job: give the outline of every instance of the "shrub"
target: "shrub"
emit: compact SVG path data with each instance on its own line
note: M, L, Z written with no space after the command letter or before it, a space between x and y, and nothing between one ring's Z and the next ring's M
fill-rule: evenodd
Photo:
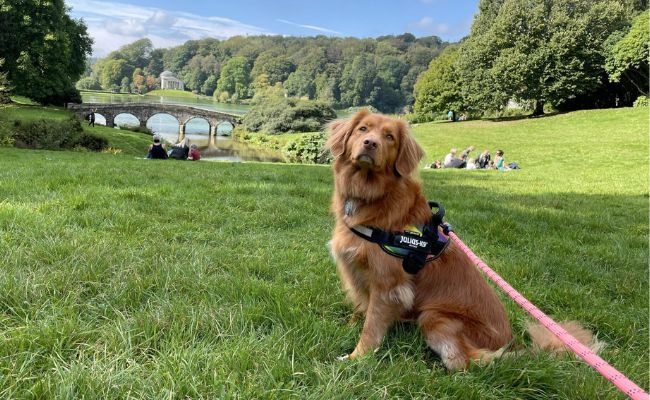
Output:
M251 109L244 117L243 123L247 130L254 132L265 132L271 134L294 132L310 132L319 131L325 123L337 117L334 111L328 104L322 102L303 100L279 98L271 98L267 101L256 101Z
M48 120L24 121L14 121L11 131L15 146L22 148L55 150L70 149L77 147L83 147L95 151L99 151L108 146L108 140L104 138L83 131L80 121L74 118L71 118L63 121Z
M326 139L324 133L308 134L304 135L288 143L283 150L283 154L288 162L311 164L327 164L331 162L331 155L324 148Z
M11 132L10 125L7 121L1 120L0 121L0 146L11 146L14 144L14 140Z
M645 96L640 96L634 101L633 106L634 107L649 107L650 103L650 101L649 97Z
M108 147L108 139L89 133L82 133L77 144L78 145L92 151L101 151Z

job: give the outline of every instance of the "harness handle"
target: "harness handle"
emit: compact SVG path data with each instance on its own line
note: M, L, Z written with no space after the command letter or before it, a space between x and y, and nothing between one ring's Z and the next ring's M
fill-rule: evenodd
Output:
M437 228L440 227L442 228L443 232L447 237L453 229L449 223L443 221L445 215L445 211L444 207L440 203L433 201L428 201L428 205L432 210L432 217L428 225L427 224L425 229L430 228L433 232L437 232ZM433 212L433 209L437 209L437 212Z

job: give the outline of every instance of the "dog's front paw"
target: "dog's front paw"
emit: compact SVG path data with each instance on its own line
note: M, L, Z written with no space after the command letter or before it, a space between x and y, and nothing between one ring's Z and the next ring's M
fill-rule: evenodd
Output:
M337 357L337 360L340 361L346 361L350 359L350 354L348 354L341 356Z

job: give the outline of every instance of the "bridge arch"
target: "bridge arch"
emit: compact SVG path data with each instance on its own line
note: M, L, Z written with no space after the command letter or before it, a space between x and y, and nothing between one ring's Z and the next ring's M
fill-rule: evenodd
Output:
M188 106L152 103L112 103L108 104L94 103L85 103L81 104L69 103L66 106L79 118L83 120L91 112L95 112L105 117L107 127L115 127L115 119L117 115L124 113L135 115L142 127L146 127L147 121L154 115L162 113L171 115L179 121L179 141L183 139L185 135L185 125L191 119L199 117L203 118L208 121L210 128L210 144L214 146L214 137L217 133L217 127L220 122L227 121L234 127L241 123L241 117L237 115Z

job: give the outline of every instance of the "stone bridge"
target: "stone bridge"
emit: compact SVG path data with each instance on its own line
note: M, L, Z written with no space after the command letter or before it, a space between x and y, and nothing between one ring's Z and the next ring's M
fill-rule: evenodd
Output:
M178 141L182 140L185 135L185 126L191 119L198 118L203 118L208 122L210 129L210 145L214 144L218 125L224 122L228 122L234 127L241 123L241 117L237 115L188 106L153 103L112 103L108 104L96 103L84 103L80 104L72 103L68 103L67 108L74 112L77 117L83 120L87 120L87 116L93 111L97 114L104 116L106 120L106 126L111 127L115 127L115 118L120 114L130 114L136 117L142 127L146 127L147 121L153 116L157 114L168 114L176 118L179 123L179 132Z

